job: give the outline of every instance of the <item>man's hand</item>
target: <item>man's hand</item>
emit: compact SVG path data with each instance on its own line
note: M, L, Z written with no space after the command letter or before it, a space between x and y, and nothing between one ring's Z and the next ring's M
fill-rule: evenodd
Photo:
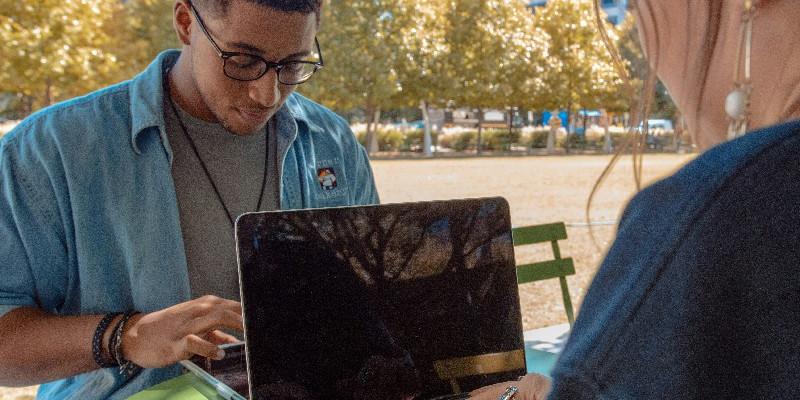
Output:
M545 400L551 389L551 382L547 377L537 374L528 374L518 381L510 381L489 386L478 389L472 392L470 399L481 400L496 400L511 386L515 386L519 388L519 392L511 399L516 400Z
M125 358L144 368L161 368L188 359L195 354L214 359L221 359L225 353L217 347L218 345L239 342L236 338L221 331L224 328L243 331L241 303L212 296L205 296L160 311L134 317L128 323L122 339L122 353Z

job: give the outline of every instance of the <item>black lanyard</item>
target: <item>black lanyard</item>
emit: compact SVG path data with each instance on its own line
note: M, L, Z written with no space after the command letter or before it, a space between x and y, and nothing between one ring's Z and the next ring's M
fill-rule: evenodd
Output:
M233 228L235 224L235 220L229 209L222 198L221 194L200 154L194 141L189 134L178 112L171 96L168 78L169 70L164 72L164 92L170 105L171 109L179 124L185 137L188 141L205 174L226 214ZM268 133L265 136L265 147L264 168L262 182L259 199L256 207L256 211L261 210L262 203L266 186L268 166Z

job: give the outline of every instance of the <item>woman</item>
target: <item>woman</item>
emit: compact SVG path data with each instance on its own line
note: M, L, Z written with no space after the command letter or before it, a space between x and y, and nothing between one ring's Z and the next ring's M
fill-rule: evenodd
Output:
M587 294L569 340L552 374L553 382L537 375L473 392L475 400L506 398L518 387L512 399L677 398L800 398L800 288L800 122L789 122L800 115L800 52L792 51L800 34L800 6L793 0L695 0L637 0L635 5L643 46L651 64L683 112L700 148L710 149L673 176L642 191L630 203L620 222L617 238ZM727 103L751 133L724 143L735 119L726 114L726 100L733 89L749 89L749 101ZM749 83L746 78L748 46L751 50Z

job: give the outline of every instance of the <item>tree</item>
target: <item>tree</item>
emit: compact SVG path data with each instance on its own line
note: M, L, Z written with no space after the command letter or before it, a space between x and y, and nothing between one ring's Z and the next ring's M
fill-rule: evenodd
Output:
M618 46L622 57L628 61L629 70L635 87L639 93L642 89L643 83L642 83L648 72L648 66L647 61L642 53L637 26L633 15L629 15L621 25L619 32L619 37ZM664 85L659 81L655 89L655 96L652 107L651 115L658 118L676 120L678 112L677 108ZM628 109L631 104L627 104Z
M534 35L535 31L530 13L522 2L511 2L492 0L455 0L450 2L451 7L447 11L447 30L445 37L449 47L446 62L450 74L445 81L454 83L449 97L458 105L478 109L478 127L477 152L481 153L481 134L483 122L483 111L488 108L503 108L514 105L516 98L525 103L532 98L528 95L536 83L535 73L539 62L540 46Z
M400 89L396 65L402 40L400 33L400 25L395 20L399 14L399 0L355 0L346 2L331 1L325 4L323 20L331 22L323 28L319 35L326 65L314 80L301 90L307 93L311 93L324 104L336 110L346 110L358 107L363 109L367 119L367 149L371 152L378 150L374 126L379 122L381 110L391 106L394 96Z
M538 10L535 19L536 26L544 36L547 42L546 61L542 76L542 84L546 89L541 92L540 103L550 109L566 109L570 115L579 109L599 108L622 99L625 94L621 89L622 81L616 71L596 26L592 0L550 0L546 6ZM607 26L611 39L616 41L617 33L613 27Z
M111 18L122 5L118 0L85 0L81 1L43 0L32 2L22 2L11 0L0 0L0 46L0 92L20 93L28 99L28 113L36 107L49 105L56 101L82 94L118 80L118 58L109 50L115 42L108 32L112 24L119 23Z
M159 52L171 48L181 47L173 25L173 2L165 0L130 0L124 2L124 6L115 8L114 20L126 22L122 24L112 24L109 28L109 33L115 40L114 49L108 49L116 54L119 65L121 76L131 77L144 69L156 56Z
M450 93L454 87L453 76L445 61L449 48L445 35L446 31L445 11L447 6L446 2L431 0L411 1L407 0L400 3L401 11L399 20L402 40L397 66L401 89L394 95L394 103L412 106L418 105L423 114L424 126L423 146L426 157L431 155L431 138L432 124L429 112L431 106L445 108L452 97Z

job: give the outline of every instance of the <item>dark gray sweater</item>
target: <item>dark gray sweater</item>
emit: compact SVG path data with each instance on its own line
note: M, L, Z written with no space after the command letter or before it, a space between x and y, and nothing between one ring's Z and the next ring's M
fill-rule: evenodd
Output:
M637 399L800 398L800 134L800 121L749 134L708 151L671 177L649 187L634 198L622 217L617 238L588 292L570 338L554 370L554 387L549 399Z

